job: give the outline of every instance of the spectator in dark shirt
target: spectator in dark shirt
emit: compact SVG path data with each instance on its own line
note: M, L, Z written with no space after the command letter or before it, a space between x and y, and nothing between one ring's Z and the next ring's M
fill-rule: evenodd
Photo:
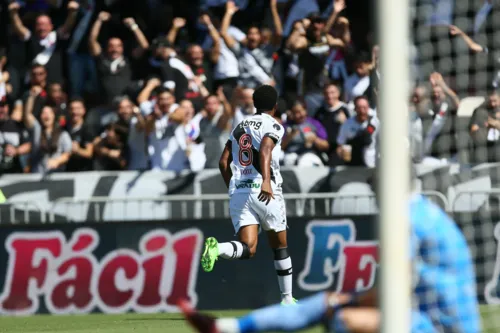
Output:
M321 91L328 80L328 73L325 69L325 65L332 49L344 49L345 43L341 38L336 38L325 32L326 20L319 16L311 16L310 23L304 34L300 28L295 30L289 38L287 42L287 48L292 51L299 54L299 63L300 67L303 72L303 95L309 112L314 112L317 108L321 106L323 97ZM335 17L339 12L334 12Z
M19 15L20 4L17 2L12 2L9 6L11 21L14 31L21 40L28 42L28 58L31 63L44 65L48 71L48 76L47 78L49 82L63 82L63 50L64 43L61 41L68 38L70 33L74 26L79 5L77 1L69 1L67 6L68 12L67 18L64 24L56 31L53 30L53 25L50 17L43 14L38 16L35 23L35 28L34 35L23 23Z
M336 152L337 148L337 138L340 128L345 121L352 116L347 107L347 105L340 100L340 90L338 86L334 84L327 84L324 89L324 103L317 111L314 118L321 122L327 132L329 145L329 149L328 153L330 166L334 166L344 164Z
M108 21L112 15L106 12L101 12L98 17L93 26L90 34L89 41L90 52L92 56L96 57L98 76L102 85L103 93L103 103L109 106L115 97L124 95L131 84L132 80L132 70L130 62L124 55L124 48L122 40L118 38L110 38L107 42L105 54L103 54L102 49L98 41L98 37L103 23ZM123 23L133 32L135 37L139 44L139 48L132 53L138 57L142 56L143 52L148 49L149 43L137 24L132 18L126 18Z
M38 119L40 115L42 107L46 104L47 98L47 69L42 65L36 64L31 67L30 80L28 90L24 93L22 98L26 108L30 107L31 108L30 112ZM36 95L32 94L37 91Z
M0 174L9 173L21 173L23 170L20 159L20 156L31 153L31 144L28 139L28 134L24 128L23 124L10 119L9 112L9 106L6 97L4 96L0 100Z
M95 154L94 167L95 170L122 170L126 168L127 160L127 150L125 146L126 134L122 127L112 122L111 124L107 125L105 131L93 141L94 150Z
M323 165L321 158L317 155L328 151L329 147L328 138L326 131L319 121L307 116L305 105L300 102L296 102L291 109L290 119L285 125L285 137L283 138L282 147L285 153L284 165L313 166L318 166Z
M72 99L69 103L69 119L66 125L66 129L71 137L72 143L71 157L70 158L67 165L66 170L71 172L82 171L88 171L92 169L92 165L91 160L93 156L93 147L92 142L93 138L84 124L84 119L86 112L84 101L81 99Z
M500 155L500 97L495 89L488 94L486 102L476 109L474 111L469 124L469 130L472 142L472 154L471 159L473 163L483 163L487 162L491 163L499 161Z
M99 0L85 0L82 4L78 12L76 24L68 41L67 52L68 56L67 59L69 75L70 92L70 96L84 96L85 92L94 93L98 88L97 74L94 60L89 53L88 44L88 40L91 28L94 21L99 12L99 9L101 4Z
M46 105L52 106L56 112L56 121L63 127L65 127L68 119L67 106L67 94L63 90L62 85L58 83L53 83L48 85L47 92Z

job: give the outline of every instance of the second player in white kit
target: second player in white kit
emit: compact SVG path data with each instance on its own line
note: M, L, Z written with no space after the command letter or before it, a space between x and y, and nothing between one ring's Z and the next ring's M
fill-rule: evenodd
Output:
M269 243L274 252L274 262L277 273L283 304L294 304L295 300L292 295L292 263L288 253L286 232L287 224L285 204L282 193L282 179L279 168L279 158L284 129L273 117L276 110L278 94L272 86L264 85L255 90L253 97L257 114L244 120L233 130L220 159L219 167L223 178L229 189L230 201L229 207L231 219L239 241L220 243L213 237L207 238L202 259L202 267L207 272L212 271L217 258L230 259L249 259L256 253L259 229L266 231L269 239Z

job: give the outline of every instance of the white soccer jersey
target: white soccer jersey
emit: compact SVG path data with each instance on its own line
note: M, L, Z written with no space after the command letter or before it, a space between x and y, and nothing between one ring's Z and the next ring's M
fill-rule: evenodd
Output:
M259 114L247 118L240 123L232 132L229 139L231 141L233 162L234 167L229 189L229 194L244 192L260 192L262 181L259 153L261 141L265 137L270 137L276 144L272 152L271 167L271 184L274 192L279 193L281 192L282 179L279 168L279 158L281 150L281 143L284 132L284 128L272 117L266 114Z

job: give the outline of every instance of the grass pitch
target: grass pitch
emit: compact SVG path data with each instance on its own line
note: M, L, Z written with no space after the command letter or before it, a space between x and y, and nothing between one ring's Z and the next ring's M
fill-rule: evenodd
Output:
M39 315L27 317L0 317L0 333L36 333L43 332L66 333L136 333L140 332L151 333L191 333L193 332L180 314L133 314L111 315L94 314L90 315L53 316L49 315ZM500 332L500 307L492 306L482 306L481 310L483 319L484 332ZM248 311L218 311L210 313L218 317L227 316L231 317L244 315ZM309 333L323 333L322 327L317 327L302 332Z

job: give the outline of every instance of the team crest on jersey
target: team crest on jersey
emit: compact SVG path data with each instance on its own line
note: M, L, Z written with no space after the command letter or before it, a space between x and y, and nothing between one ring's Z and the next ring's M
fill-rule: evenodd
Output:
M277 130L278 132L281 128L281 126L280 125L275 123L274 125L273 123L273 128Z

